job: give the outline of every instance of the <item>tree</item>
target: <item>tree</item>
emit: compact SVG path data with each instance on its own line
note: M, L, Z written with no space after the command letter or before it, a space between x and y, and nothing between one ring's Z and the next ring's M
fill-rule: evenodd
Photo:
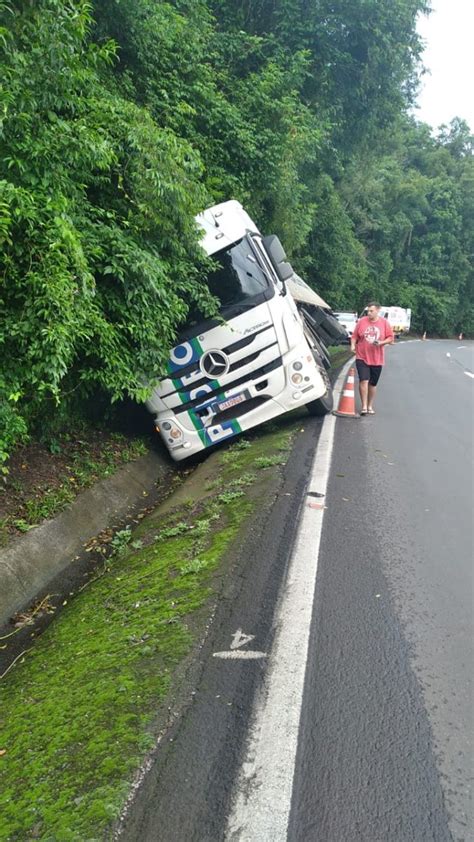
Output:
M433 138L428 128L406 116L414 93L420 52L415 16L427 9L427 0L167 0L41 0L10 3L0 0L0 241L2 245L0 295L0 350L4 361L0 377L1 461L37 418L42 424L103 391L112 402L125 394L143 398L147 384L160 372L190 305L210 314L215 304L205 285L205 259L199 249L194 215L206 205L232 198L241 199L264 231L279 233L293 262L336 308L360 309L371 296L413 308L415 325L440 332L472 331L474 227L473 141L466 124L459 118Z
M161 371L178 327L193 300L210 309L213 301L200 281L200 256L193 216L206 200L200 182L202 167L199 155L170 129L160 129L147 111L106 88L99 77L115 58L115 46L109 41L99 47L88 38L91 21L89 4L81 0L65 4L55 0L42 0L33 6L26 4L14 10L2 5L0 20L4 34L1 75L7 84L2 96L3 120L0 142L0 193L2 250L0 305L4 315L0 329L0 350L4 362L0 381L2 416L8 421L2 451L4 460L14 438L26 434L25 419L50 413L68 395L83 399L94 388L103 387L114 400L125 393L143 396L146 379Z

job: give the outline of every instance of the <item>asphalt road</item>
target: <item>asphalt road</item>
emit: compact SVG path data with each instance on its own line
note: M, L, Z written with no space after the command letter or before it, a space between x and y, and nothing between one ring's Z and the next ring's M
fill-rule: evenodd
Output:
M474 736L472 681L473 659L473 380L468 374L474 372L473 345L462 348L460 342L403 342L387 351L387 367L381 379L375 416L338 422L317 581L316 598L288 838L292 840L363 840L367 842L412 842L474 839L472 804Z
M280 610L295 581L291 565L298 522L312 501L307 483L322 422L313 418L298 439L279 497L242 548L235 578L215 620L213 633L201 654L202 674L192 707L160 747L151 770L134 801L119 837L130 842L216 842L230 839L252 842L357 842L436 842L474 840L472 805L473 756L473 525L473 343L429 341L400 343L387 351L388 363L381 379L374 417L337 419L324 511L315 588L308 588L308 646L297 643L295 618L295 651L305 653L304 685L292 677L290 713L301 710L294 755L277 730L292 719L273 697L270 681L285 622L291 623ZM263 822L243 827L235 817L235 802L250 803L275 765L285 769L285 782L266 808L277 813L289 791L288 820L277 833ZM228 650L237 630L256 636L246 647L268 654L266 658L238 661L213 659L213 651ZM257 775L253 770L251 730L267 743ZM276 720L266 730L257 721L258 709Z

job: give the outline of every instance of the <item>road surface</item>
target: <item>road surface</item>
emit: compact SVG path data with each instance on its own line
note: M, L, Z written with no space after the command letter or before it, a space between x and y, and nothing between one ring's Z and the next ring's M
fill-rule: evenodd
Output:
M132 803L118 838L139 842L229 842L300 842L441 842L474 840L472 801L474 723L472 686L473 646L473 344L446 341L402 342L387 350L388 364L381 378L374 417L307 421L288 466L285 484L268 520L241 550L246 559L238 586L223 603L202 656L202 675L192 707L157 751L155 762ZM230 658L213 657L216 652L234 653Z

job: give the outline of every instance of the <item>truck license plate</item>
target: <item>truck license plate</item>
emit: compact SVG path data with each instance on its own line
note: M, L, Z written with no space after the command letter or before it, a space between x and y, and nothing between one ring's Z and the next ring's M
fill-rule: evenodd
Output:
M217 407L219 412L224 411L246 400L246 393L241 393L231 397L224 401L218 403Z

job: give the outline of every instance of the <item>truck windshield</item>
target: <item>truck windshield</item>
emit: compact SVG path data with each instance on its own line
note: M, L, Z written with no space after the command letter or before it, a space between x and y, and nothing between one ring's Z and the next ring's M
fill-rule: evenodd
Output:
M211 258L215 268L207 275L206 282L211 292L220 301L219 315L207 320L196 307L191 307L186 323L179 332L178 337L180 342L222 323L222 319L233 318L265 301L273 296L275 288L258 263L248 239L245 237L228 248L213 254Z
M229 309L238 309L239 305L255 304L260 302L253 300L257 297L264 301L271 286L264 272L257 262L248 240L244 238L229 248L212 255L213 261L217 264L215 270L208 275L207 282L211 292L219 299L221 305L220 312L224 315L229 315Z

